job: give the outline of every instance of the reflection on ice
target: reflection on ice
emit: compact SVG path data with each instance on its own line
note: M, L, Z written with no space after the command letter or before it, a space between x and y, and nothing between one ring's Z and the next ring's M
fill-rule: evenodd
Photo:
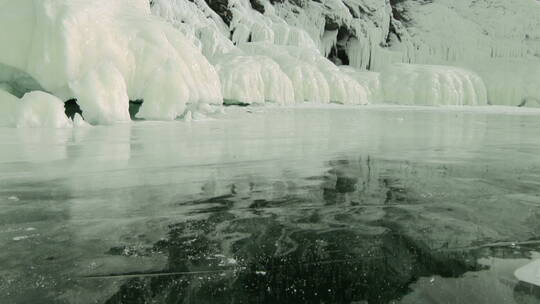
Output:
M340 108L322 109L232 109L218 120L190 123L135 122L131 124L68 130L26 130L0 129L0 243L5 250L0 253L0 290L9 303L39 300L45 303L99 302L124 303L151 301L171 303L229 303L234 299L240 302L274 303L353 302L386 303L390 301L408 303L461 301L456 295L485 295L477 303L527 303L538 300L536 288L525 288L511 275L515 269L528 263L538 250L540 203L537 186L540 182L537 130L540 123L536 115L505 115L476 111L405 110L398 108Z

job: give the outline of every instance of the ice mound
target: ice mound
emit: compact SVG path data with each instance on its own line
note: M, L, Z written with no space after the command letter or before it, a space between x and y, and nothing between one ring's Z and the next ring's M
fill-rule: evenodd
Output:
M36 127L65 128L72 127L72 122L65 114L63 101L52 95L41 91L34 91L24 95L19 106L16 124L19 128L24 127L28 127L32 128Z
M263 43L246 43L240 45L241 49L248 54L255 55L263 55L276 61L284 72L291 80L294 88L295 102L299 103L304 102L308 102L327 103L331 102L345 104L365 104L368 102L366 89L354 79L343 72L331 62L320 54L318 50L302 47L274 45L262 42Z
M64 114L64 104L61 100L54 96L45 92L37 91L27 93L20 99L0 89L0 126L8 127L31 128L39 127L58 128L65 128L72 127L72 121Z
M395 103L411 105L487 105L487 95L485 86L481 78L476 74L472 72L461 68L446 66L400 64L395 64L388 67L381 72L381 83L385 101Z
M295 102L294 95L293 83L276 62L267 57L261 56L253 56L233 55L232 57L224 56L222 62L216 66L222 82L223 94L225 101L232 102L234 101L244 103L259 103L272 102L280 104L290 104Z
M347 66L339 66L340 70L354 79L361 85L365 88L367 94L367 98L370 103L378 103L383 101L382 91L381 86L380 77L380 73L376 72L364 71L360 70Z
M74 117L73 118L73 126L77 128L84 128L91 127L91 125L86 122L79 113L75 113Z
M118 0L114 1L100 0L22 0L18 1L0 0L0 28L13 30L0 31L0 41L7 46L0 49L0 63L25 72L31 76L46 90L64 99L76 98L80 104L85 118L92 123L110 123L129 120L128 100L144 99L140 113L140 117L156 119L173 119L183 113L187 103L221 103L222 99L219 79L217 73L200 52L178 31L166 23L152 16L147 0Z

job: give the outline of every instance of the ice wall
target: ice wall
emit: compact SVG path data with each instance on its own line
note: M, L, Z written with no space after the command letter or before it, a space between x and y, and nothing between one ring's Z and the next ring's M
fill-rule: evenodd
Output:
M185 32L189 32L190 36L219 71L224 98L244 103L257 103L272 102L280 104L309 101L324 103L329 102L355 104L386 102L410 104L449 105L471 105L487 103L486 85L478 76L482 69L472 72L470 66L456 64L462 68L443 67L451 63L430 59L431 52L424 53L417 37L411 37L407 29L398 18L406 21L396 8L396 4L404 1L352 0L301 1L234 0L222 1L228 5L217 7L213 1L155 0L152 11ZM440 66L399 66L392 63L411 62L436 64ZM447 42L445 35L437 36L439 31L434 24L430 30L424 30ZM487 87L496 87L501 81L493 80ZM206 3L213 4L217 11L213 11ZM335 64L347 64L348 68L339 67ZM488 90L492 95L496 94L494 90ZM497 103L497 98L492 98L492 102ZM420 5L425 11L427 5Z
M406 62L416 63L460 66L474 71L482 77L488 90L489 103L497 105L532 105L534 100L540 99L540 92L537 88L540 80L540 2L536 0L440 0L429 2L408 0L399 2L398 9L408 21L407 31L410 35L409 40L414 46L406 55Z
M100 0L22 0L18 1L0 0L0 40L2 44L0 51L0 64L25 72L46 90L63 99L76 98L81 106L85 119L93 123L112 123L130 120L128 109L128 100L145 99L139 116L154 119L173 119L185 112L187 103L221 103L222 99L219 79L215 70L187 38L165 22L151 16L148 3L144 0L118 0L114 1Z
M431 1L409 0L323 0L319 1L289 0L94 0L0 0L0 86L2 98L20 103L24 94L33 91L47 92L63 100L75 98L82 109L85 121L106 124L129 121L129 100L144 100L137 117L160 120L171 120L214 110L207 105L224 103L288 104L308 102L351 104L382 103L445 105L481 105L485 103L532 106L540 102L540 2L533 0L445 0ZM14 124L13 119L4 114L2 124ZM1 106L7 108L10 101Z
M357 68L380 72L385 79L391 78L387 68L395 63L403 63L460 67L480 76L484 80L490 105L537 105L540 98L538 68L540 64L540 2L536 0L439 0L435 1L405 0L378 1L374 0L327 0L323 1L280 1L274 4L277 14L289 23L303 29L310 34L321 52L336 62L344 63ZM400 96L397 91L390 91L392 86L385 86L386 96ZM416 95L426 95L429 90L418 85ZM454 104L452 100L428 102L430 104ZM455 74L452 69L448 69L447 79ZM452 84L443 90L453 90ZM437 74L445 73L443 69L438 69ZM400 101L407 104L413 101ZM419 100L414 103L426 103ZM477 94L482 95L481 89Z

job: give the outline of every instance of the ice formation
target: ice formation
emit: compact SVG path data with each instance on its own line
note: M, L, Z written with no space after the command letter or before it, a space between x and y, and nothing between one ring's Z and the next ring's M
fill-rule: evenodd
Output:
M379 103L383 102L383 93L381 85L380 77L380 73L360 70L347 66L340 66L340 70L354 79L361 85L365 88L368 100L373 103Z
M27 93L20 100L15 96L5 91L0 89L0 126L6 126L10 127L14 126L22 128L47 127L52 128L65 128L72 127L72 121L64 114L64 104L61 100L54 96L45 92L39 91L35 91Z
M364 104L368 102L365 88L355 80L341 71L319 51L317 44L305 30L289 24L276 13L269 1L260 2L264 14L254 9L248 0L229 0L230 18L228 26L204 1L168 0L154 0L152 8L153 13L160 16L188 35L219 71L225 101L245 103L258 103L271 102L281 104L299 103L308 101L322 103Z
M142 100L137 117L158 120L195 117L215 110L210 105L226 103L289 104L306 102L352 104L385 103L436 105L470 105L497 104L531 106L540 104L540 17L540 2L533 0L446 0L430 1L408 0L397 1L363 0L282 1L264 0L94 0L0 0L0 86L4 107L31 91L47 92L63 100L76 99L85 121L95 124L107 124L130 121L129 100ZM13 118L3 113L1 124L13 124ZM6 97L8 93L19 98Z
M474 73L461 68L446 66L402 64L394 64L386 68L381 74L381 83L385 101L403 104L434 105L487 105L487 96L486 89L482 80L479 76Z
M25 94L21 100L18 111L17 119L16 123L17 127L39 127L62 128L67 128L72 126L72 121L64 114L64 103L55 96L41 91L34 91Z
M427 3L409 0L400 2L398 8L411 24L407 29L410 35L410 42L415 46L406 53L407 61L413 63L441 64L465 67L477 73L485 82L488 92L488 99L491 104L516 105L531 104L540 97L540 91L538 90L540 61L540 2L533 0L480 0L476 1L460 0L440 0Z
M128 100L145 99L139 116L155 119L173 119L182 114L187 103L220 103L222 99L219 80L215 70L195 47L180 33L169 25L150 14L149 5L145 0L130 1L126 0L109 1L103 0L88 1L82 0L24 0L18 1L0 0L0 29L0 38L2 46L0 53L0 63L28 74L46 90L63 99L76 98L80 104L84 118L93 123L110 123L129 120Z

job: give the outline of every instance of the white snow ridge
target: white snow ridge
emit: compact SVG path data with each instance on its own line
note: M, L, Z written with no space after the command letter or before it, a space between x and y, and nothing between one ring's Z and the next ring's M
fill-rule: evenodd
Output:
M347 104L390 103L417 105L480 105L495 104L535 106L540 102L540 4L534 0L444 0L432 2L421 1L339 0L308 1L230 0L211 1L197 0L0 0L0 125L23 127L69 127L74 124L62 112L60 101L75 99L82 112L75 123L110 124L130 121L130 100L143 100L136 117L153 120L170 120L191 116L193 111L209 112L224 103L261 104L269 103L283 105L306 102ZM509 25L502 26L497 16L501 16Z

